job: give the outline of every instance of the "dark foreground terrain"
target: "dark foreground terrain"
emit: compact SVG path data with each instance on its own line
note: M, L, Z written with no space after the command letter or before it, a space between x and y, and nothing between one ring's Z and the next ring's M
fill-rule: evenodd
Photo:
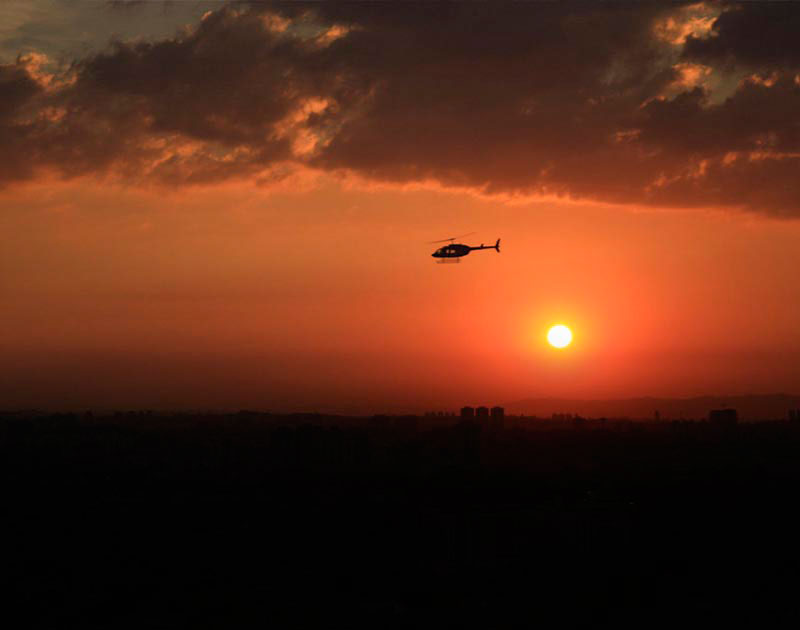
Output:
M507 419L505 428L408 418L359 419L238 414L228 417L132 415L103 418L83 416L5 416L0 422L3 508L3 586L6 616L22 612L24 620L5 627L80 628L282 627L497 626L513 622L530 627L564 627L569 623L656 626L742 622L760 627L798 621L800 426L785 421L718 428L705 423L550 423Z

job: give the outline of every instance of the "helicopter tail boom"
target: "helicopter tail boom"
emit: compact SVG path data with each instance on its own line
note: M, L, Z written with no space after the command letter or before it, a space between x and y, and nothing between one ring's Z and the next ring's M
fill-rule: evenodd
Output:
M487 246L483 244L479 246L469 248L470 251L478 250L491 249L495 249L499 254L500 250L500 239L497 239L495 245L491 245Z

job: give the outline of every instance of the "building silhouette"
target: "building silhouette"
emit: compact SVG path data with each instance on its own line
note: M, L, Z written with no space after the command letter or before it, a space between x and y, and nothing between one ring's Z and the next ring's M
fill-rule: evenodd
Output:
M469 406L461 407L460 415L462 419L471 419L475 417L475 412L474 408Z
M499 406L493 406L490 411L491 423L492 427L498 429L503 427L504 421L504 408Z
M729 426L737 424L738 420L738 414L736 410L737 409L728 408L724 409L714 409L709 412L708 421L714 424L722 426Z
M484 406L480 406L475 410L475 414L477 418L486 419L490 418L489 417L489 409Z

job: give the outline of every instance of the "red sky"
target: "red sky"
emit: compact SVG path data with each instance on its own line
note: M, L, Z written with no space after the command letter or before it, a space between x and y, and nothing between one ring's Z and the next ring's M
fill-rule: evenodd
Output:
M494 22L459 7L446 15L422 16L407 10L388 22L351 4L337 11L313 5L311 17L291 11L189 2L181 9L110 5L81 49L70 26L74 9L53 2L63 21L12 11L19 24L1 33L0 87L8 97L0 111L3 165L0 176L1 408L240 408L371 412L453 408L465 403L502 403L533 396L613 397L796 392L800 367L800 292L795 276L800 267L796 115L798 51L780 35L800 14L741 16L751 5L726 10L704 5L586 15L549 9ZM459 265L435 265L428 241L474 231L470 245L502 238L502 252L474 252ZM735 25L745 17L775 30L773 54L737 46ZM544 341L552 323L567 323L576 336L570 349L555 352ZM557 32L528 59L526 33L544 20ZM335 43L284 49L277 31L302 39L327 34ZM255 70L223 80L208 64L222 68L238 54ZM415 35L423 58L409 60L402 33ZM140 29L140 36L119 30L120 10ZM526 120L505 122L511 102ZM640 28L616 47L618 29ZM448 46L436 50L433 23ZM371 35L383 36L370 59ZM550 65L534 62L550 49ZM32 52L48 56L36 66Z

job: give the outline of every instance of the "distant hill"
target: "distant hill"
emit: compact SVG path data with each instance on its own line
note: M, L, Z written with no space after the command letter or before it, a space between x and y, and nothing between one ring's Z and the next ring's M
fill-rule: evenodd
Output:
M643 397L626 399L588 400L549 398L526 399L506 404L506 413L510 414L548 417L555 413L569 413L589 417L625 417L633 419L652 419L657 409L662 419L707 419L709 410L727 407L738 409L740 419L749 420L786 419L789 408L800 408L800 395L770 394L768 395L722 396L704 396L684 399Z

